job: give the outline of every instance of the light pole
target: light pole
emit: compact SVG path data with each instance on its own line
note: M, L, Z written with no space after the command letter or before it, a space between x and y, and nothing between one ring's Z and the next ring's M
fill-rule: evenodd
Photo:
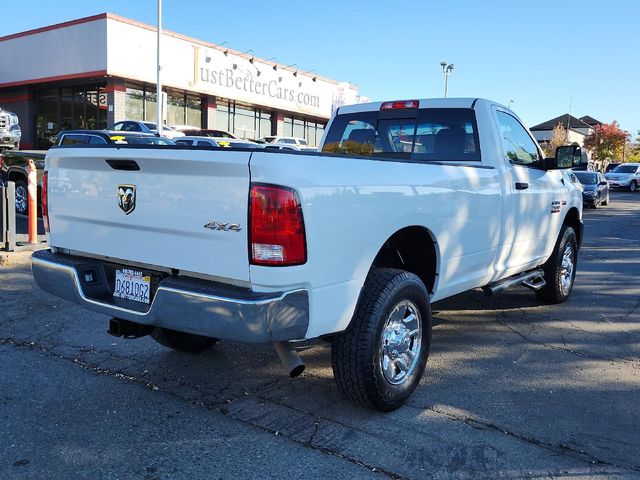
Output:
M440 63L445 79L445 86L444 97L447 98L448 92L448 77L452 72L454 68L454 64L446 64L448 63L444 61Z
M512 99L510 99L508 103L508 108L511 109L511 105L516 101Z
M158 0L157 3L157 84L156 88L157 94L156 93L157 113L157 135L162 136L163 123L162 112L163 101L162 94L161 71L161 64L160 47L162 31L162 0Z

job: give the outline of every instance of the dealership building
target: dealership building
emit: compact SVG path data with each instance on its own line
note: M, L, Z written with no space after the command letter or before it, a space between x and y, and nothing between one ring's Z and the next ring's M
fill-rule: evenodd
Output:
M17 113L22 130L21 148L48 148L59 131L67 129L103 129L120 119L156 121L156 28L109 13L94 16L0 37L0 108ZM304 137L312 145L318 144L332 111L338 106L358 102L358 90L355 85L322 77L315 72L279 64L275 59L268 60L172 32L164 31L161 44L164 121L166 125L180 125L227 130L242 138L258 138L268 135Z

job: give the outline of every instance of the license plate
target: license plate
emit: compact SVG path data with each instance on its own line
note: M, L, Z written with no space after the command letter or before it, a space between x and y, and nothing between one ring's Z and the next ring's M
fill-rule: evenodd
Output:
M144 276L143 272L131 269L116 270L114 290L113 296L116 297L135 301L148 304L150 303L150 276Z

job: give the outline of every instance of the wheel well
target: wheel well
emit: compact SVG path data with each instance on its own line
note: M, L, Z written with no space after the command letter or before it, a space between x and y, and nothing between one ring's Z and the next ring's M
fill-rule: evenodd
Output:
M19 171L13 170L8 173L8 181L15 181L13 182L20 180L26 181L26 175L25 175Z
M571 226L575 232L577 240L579 246L581 243L581 234L579 212L575 207L570 209L566 216L564 220L563 225Z
M414 273L423 281L429 292L433 293L437 271L437 259L435 242L429 231L422 227L412 226L398 231L387 240L377 254L373 263L374 267L397 268Z

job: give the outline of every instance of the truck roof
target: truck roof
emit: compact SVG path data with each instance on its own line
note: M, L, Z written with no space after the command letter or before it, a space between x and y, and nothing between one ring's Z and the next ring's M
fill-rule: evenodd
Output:
M404 99L348 105L339 107L338 113L342 114L349 113L354 113L370 111L377 111L381 109L382 104L392 101L410 101L417 100L419 103L419 108L472 108L476 102L486 102L504 107L500 103L489 100L480 98L432 98L430 99Z

